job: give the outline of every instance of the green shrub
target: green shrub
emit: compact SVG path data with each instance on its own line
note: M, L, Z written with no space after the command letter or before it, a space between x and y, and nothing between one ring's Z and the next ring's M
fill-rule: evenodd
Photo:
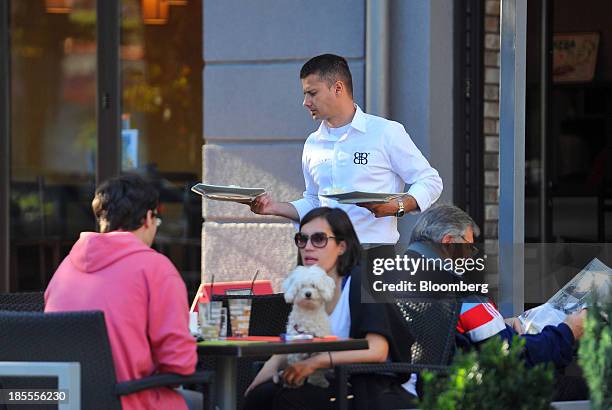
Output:
M588 311L585 323L584 334L580 341L579 354L579 362L590 391L591 408L595 410L612 409L612 325L610 321L612 313L612 303L608 302L601 304L595 302Z
M553 372L551 368L541 365L527 369L521 356L524 346L524 341L515 336L510 347L507 342L495 337L484 343L479 352L459 353L454 360L448 377L441 378L431 373L424 373L424 396L418 407L424 410L461 410L492 409L527 409L532 410L549 409L553 391Z

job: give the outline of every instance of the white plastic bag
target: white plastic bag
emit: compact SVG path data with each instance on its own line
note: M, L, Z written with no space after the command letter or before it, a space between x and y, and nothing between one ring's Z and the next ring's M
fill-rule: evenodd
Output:
M519 318L525 330L525 333L534 334L541 332L544 327L548 325L557 325L564 321L567 315L574 313L588 306L592 293L597 291L603 300L610 300L611 295L607 293L612 285L612 270L595 257L590 263L575 276L561 289L551 298L544 304L523 313Z

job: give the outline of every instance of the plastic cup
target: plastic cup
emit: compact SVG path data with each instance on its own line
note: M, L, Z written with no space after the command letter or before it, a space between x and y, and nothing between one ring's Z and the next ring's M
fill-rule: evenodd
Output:
M237 337L246 337L249 333L249 326L251 310L251 299L228 299L229 309L232 331L232 336Z
M227 327L228 329L227 323L228 317L227 310L226 306L221 308L220 320L220 324L219 337L223 338L227 337Z
M195 336L199 335L198 322L198 314L195 312L190 312L189 315L189 329L191 334Z
M200 333L204 339L217 339L220 335L222 315L222 302L218 301L212 301L212 302L200 304L198 310L200 322Z

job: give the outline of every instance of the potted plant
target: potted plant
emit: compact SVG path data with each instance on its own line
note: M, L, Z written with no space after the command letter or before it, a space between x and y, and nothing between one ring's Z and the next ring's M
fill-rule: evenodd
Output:
M583 336L580 342L579 353L579 362L590 391L591 408L595 410L612 409L612 326L610 319L612 312L612 302L608 299L604 303L600 297L595 299L588 311ZM607 294L612 296L612 288Z
M424 395L418 406L424 410L518 409L549 409L553 392L553 371L549 366L540 365L526 369L522 356L524 341L515 336L511 345L499 338L493 338L484 343L479 352L461 353L457 354L447 376L442 378L430 373L424 373Z

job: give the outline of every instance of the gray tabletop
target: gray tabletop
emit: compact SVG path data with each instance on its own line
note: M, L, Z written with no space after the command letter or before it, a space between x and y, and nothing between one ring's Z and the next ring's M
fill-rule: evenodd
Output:
M361 350L368 349L368 341L365 339L334 339L330 340L319 340L278 342L262 341L246 341L222 340L206 341L198 342L198 352L200 355L221 356L241 357L260 356L269 356L275 354L300 353L306 353L351 350Z

